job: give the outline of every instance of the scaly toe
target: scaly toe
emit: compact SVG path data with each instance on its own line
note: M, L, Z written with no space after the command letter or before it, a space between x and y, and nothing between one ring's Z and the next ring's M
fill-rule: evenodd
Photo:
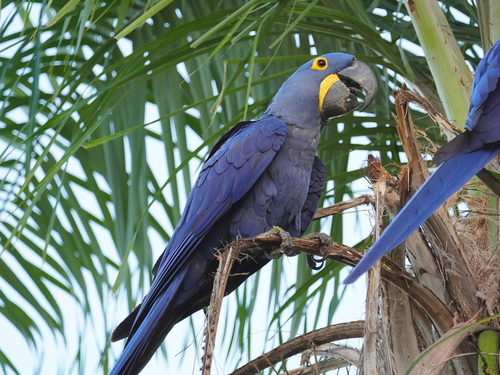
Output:
M332 247L334 242L331 237L324 233L310 233L302 238L309 239L318 239L323 247L321 248L328 247ZM307 263L309 268L314 270L318 270L322 268L327 258L325 257L320 258L316 258L312 255L307 255Z
M265 237L279 235L281 239L281 243L279 248L271 251L265 251L264 254L268 259L276 259L280 258L284 254L290 256L297 255L297 253L293 251L294 246L293 241L291 235L280 227L274 226L273 229L263 233L256 237Z

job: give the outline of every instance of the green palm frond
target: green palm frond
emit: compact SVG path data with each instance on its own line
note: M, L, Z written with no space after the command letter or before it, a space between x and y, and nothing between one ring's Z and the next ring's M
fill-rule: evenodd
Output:
M344 50L371 64L378 74L380 91L369 111L332 120L324 132L319 152L327 167L329 186L322 204L328 205L356 194L353 184L363 178L361 161L369 152L379 155L385 165L399 160L400 147L392 113L391 94L405 82L428 97L438 110L442 108L434 81L406 9L397 1L242 1L50 1L5 1L1 3L0 36L0 236L3 249L0 255L0 314L31 347L41 347L43 332L51 332L68 356L57 360L64 373L106 372L115 355L107 340L118 319L141 299L150 284L149 271L180 218L182 208L201 163L216 140L239 121L258 118L285 78L312 55ZM237 365L258 354L252 346L255 321L249 316L257 314L264 320L270 347L303 332L331 322L346 289L339 282L340 265L331 263L319 272L308 270L302 257L274 262L267 273L251 279L228 299L229 310L236 311L236 324L229 315L222 345L236 358L231 365ZM477 8L466 2L443 1L444 14L466 60L474 67L480 59L474 46L480 45L481 36L477 28ZM312 230L330 231L335 241L342 242L347 230L341 217L314 223ZM18 372L19 366L0 338L0 362L3 373ZM416 123L436 143L444 142L437 125L424 118ZM84 331L94 331L97 359L85 350ZM61 299L79 311L75 321ZM455 10L471 18L469 23L455 19ZM51 349L45 347L36 353L43 359ZM196 333L197 322L185 330ZM262 300L267 312L255 307Z

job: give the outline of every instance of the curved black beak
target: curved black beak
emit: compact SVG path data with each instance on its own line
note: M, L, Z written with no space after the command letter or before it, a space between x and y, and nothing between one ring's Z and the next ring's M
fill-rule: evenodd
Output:
M376 76L368 65L357 60L354 60L353 64L337 73L340 80L336 81L330 88L325 97L322 110L322 114L324 118L330 118L342 115L355 109L360 106L357 96L359 92L363 92L365 97L363 104L358 110L363 111L372 101L375 95L377 88L377 83Z

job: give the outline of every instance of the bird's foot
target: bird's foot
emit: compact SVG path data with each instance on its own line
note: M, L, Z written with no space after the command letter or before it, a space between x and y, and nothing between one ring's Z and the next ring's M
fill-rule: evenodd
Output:
M265 237L279 235L281 239L281 243L279 248L274 250L268 251L264 251L264 255L269 259L279 259L283 254L289 256L297 255L297 253L293 251L294 246L292 238L290 234L278 226L274 226L273 229L263 233L256 237Z
M332 247L334 242L330 236L326 234L322 233L310 233L302 238L309 239L318 239L322 245L320 251L325 247ZM316 258L312 255L307 254L307 263L309 268L314 270L318 270L322 268L327 258L323 256L322 258Z

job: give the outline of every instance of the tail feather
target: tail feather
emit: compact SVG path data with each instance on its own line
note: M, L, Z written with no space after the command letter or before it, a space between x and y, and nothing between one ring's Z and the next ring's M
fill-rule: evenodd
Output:
M131 327L129 331L128 338L124 349L120 356L108 375L136 375L144 368L163 341L173 326L183 318L183 307L178 305L178 296L181 290L187 268L184 268L179 274L169 288L159 295L154 302L149 303L147 298L127 317L123 323L125 327L134 319Z
M448 160L471 152L482 148L484 144L476 133L466 130L465 132L458 135L453 139L438 149L433 159L433 164L440 164Z
M477 173L495 156L500 152L500 144L494 143L473 152L450 159L441 164L404 207L345 280L345 285L354 282L374 264L377 260L400 244L409 236L440 206L453 194L459 189L473 176Z
M142 305L143 304L138 304L135 308L115 329L112 333L111 338L110 337L111 342L115 342L128 337L132 329L133 324Z
M158 347L159 347L177 320L169 319L167 322L165 313L170 305L168 300L165 304L164 298L159 298L141 323L129 338L123 352L108 375L136 375L142 370L149 361Z

